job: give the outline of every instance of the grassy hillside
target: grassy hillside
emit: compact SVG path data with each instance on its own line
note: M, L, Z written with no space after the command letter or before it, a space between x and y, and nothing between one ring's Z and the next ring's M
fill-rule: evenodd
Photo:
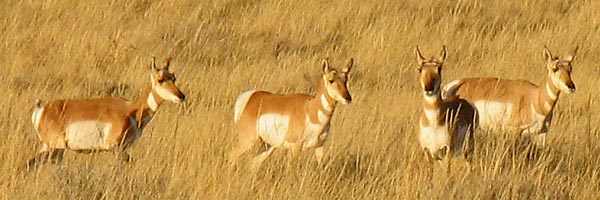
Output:
M35 1L4 0L0 2L0 67L2 74L0 125L0 199L421 199L442 198L465 199L596 199L600 198L600 147L598 90L600 69L600 1L523 0L519 1L488 0L452 1L418 0L392 1L316 0L298 1L248 0L98 1L91 3L73 0ZM527 153L524 140L510 134L477 132L477 146L472 172L466 176L464 164L458 158L447 175L438 167L430 174L417 143L416 130L422 99L417 79L416 60L412 50L418 44L426 55L438 54L444 44L448 46L448 56L443 81L470 76L493 76L530 80L535 83L545 80L546 72L541 50L546 44L555 55L564 55L579 45L579 52L574 63L573 79L578 89L575 94L560 96L546 147L532 156ZM115 96L136 99L149 82L148 67L152 56L162 59L173 57L172 68L178 76L178 84L189 98L184 105L165 103L139 140L128 150L134 160L127 164L120 163L112 153L82 154L68 151L62 164L42 166L39 170L20 176L14 175L18 168L39 151L40 145L31 123L30 112L37 97L47 101L52 99ZM320 72L320 60L328 57L334 67L341 67L352 56L357 63L350 75L349 88L354 100L352 104L338 107L333 118L325 167L318 167L312 152L305 152L295 161L289 162L284 151L276 151L256 176L249 175L244 167L228 168L225 157L235 140L232 124L234 100L243 90L262 89L280 93L310 92Z

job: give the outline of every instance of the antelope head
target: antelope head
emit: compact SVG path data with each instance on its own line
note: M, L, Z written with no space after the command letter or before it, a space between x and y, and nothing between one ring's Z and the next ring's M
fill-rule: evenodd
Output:
M157 67L155 61L154 57L151 64L151 77L152 89L155 94L159 97L165 100L171 101L176 103L180 103L185 100L185 96L175 84L176 80L175 74L169 71L170 62L170 58L167 59L165 63L161 68Z
M325 93L334 100L343 104L348 104L353 100L347 88L348 75L353 66L354 60L351 58L346 66L339 71L330 67L327 59L323 60L322 69L323 67L323 79L325 87Z
M418 63L418 67L417 69L420 75L419 80L421 86L423 90L423 92L426 96L431 97L436 95L440 93L441 77L441 72L446 56L446 46L443 46L442 52L441 52L439 58L435 58L425 59L417 46L414 51L417 58Z
M571 78L572 68L571 62L574 60L578 47L577 47L568 55L562 58L557 57L553 57L553 56L547 47L544 47L543 52L543 56L546 61L546 66L551 80L553 85L557 88L566 93L571 93L575 92L576 88L574 83Z

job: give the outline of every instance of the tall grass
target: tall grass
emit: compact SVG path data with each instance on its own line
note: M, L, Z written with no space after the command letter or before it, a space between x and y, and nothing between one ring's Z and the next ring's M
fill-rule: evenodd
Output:
M397 1L312 0L302 1L248 0L98 1L93 3L72 0L34 1L7 0L0 2L0 65L2 81L0 107L0 197L4 199L421 199L442 198L465 199L600 199L600 147L598 94L600 53L600 1L523 0L519 1L484 0L458 1L415 0ZM580 50L574 64L573 78L578 88L576 94L560 96L546 147L532 153L526 148L527 140L513 134L478 132L473 171L465 177L465 168L457 159L448 174L438 167L430 174L416 140L417 117L421 106L413 47L418 44L427 55L439 52L443 43L450 47L443 81L470 76L493 76L542 82L546 73L540 52L545 44L557 55L565 54L579 44ZM135 99L149 82L147 78L151 55L160 58L173 57L172 67L178 76L178 83L190 100L184 105L164 104L139 140L128 150L134 160L127 164L119 163L112 153L83 154L67 152L62 164L49 164L23 176L15 176L15 171L38 151L40 145L31 124L30 112L36 98L44 99L97 97L111 95ZM339 107L334 113L325 166L318 167L312 153L305 153L291 163L283 151L276 151L256 176L249 175L244 167L229 168L224 157L236 139L232 127L233 103L240 92L250 89L263 89L280 93L310 92L319 73L319 61L328 56L334 66L341 66L352 56L357 63L350 75L349 88L354 99L352 104Z

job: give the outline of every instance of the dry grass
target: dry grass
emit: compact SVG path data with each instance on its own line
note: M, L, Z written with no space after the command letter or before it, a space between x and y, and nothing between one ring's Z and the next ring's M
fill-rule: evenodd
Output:
M484 0L331 1L219 0L194 2L190 0L158 1L100 1L93 3L71 0L37 1L4 0L0 2L0 61L4 98L0 102L0 198L5 199L419 199L442 198L465 199L600 199L600 142L597 92L600 57L600 1L524 0L520 1ZM545 44L556 54L565 54L577 44L581 47L575 62L573 78L579 89L574 95L562 95L559 101L547 147L530 156L524 148L524 139L479 132L473 172L465 178L462 163L456 162L449 174L429 175L416 141L416 123L421 104L412 49L418 43L427 55L439 52L443 43L449 46L449 59L443 77L445 81L468 76L495 76L526 79L539 83L545 75L541 53ZM115 95L135 99L147 83L147 67L152 55L162 58L172 56L179 83L190 99L185 105L165 104L130 151L133 163L122 164L110 153L84 154L68 152L62 164L47 165L22 177L13 175L17 168L36 153L39 146L30 121L30 111L36 98L45 99L93 97ZM243 168L227 169L224 156L235 140L232 128L233 103L240 91L257 88L278 92L309 92L319 71L319 60L328 56L336 67L355 57L357 64L351 75L349 86L355 101L336 110L328 143L329 152L326 166L319 168L311 153L304 153L296 162L287 162L284 152L276 152L257 176L249 176Z

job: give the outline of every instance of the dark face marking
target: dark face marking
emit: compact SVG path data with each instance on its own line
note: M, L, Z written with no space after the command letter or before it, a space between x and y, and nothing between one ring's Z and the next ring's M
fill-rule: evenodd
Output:
M420 74L420 80L421 86L423 90L428 96L432 96L438 93L440 88L441 80L441 71L443 63L436 61L426 61L419 66L418 70Z

